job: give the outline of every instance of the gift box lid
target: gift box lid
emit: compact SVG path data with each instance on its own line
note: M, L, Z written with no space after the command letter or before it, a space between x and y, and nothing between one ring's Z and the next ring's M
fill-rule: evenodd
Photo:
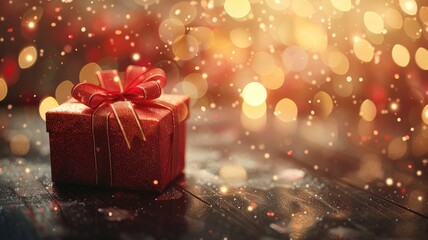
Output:
M91 116L94 110L72 98L68 101L55 108L52 109L46 113L46 117L47 131L51 133L60 132L73 133L92 134L91 123ZM171 134L173 130L172 118L171 111L160 106L149 106L134 104L134 108L137 114L144 131L149 130L147 131L153 130L151 126L155 125L158 126L159 132L163 136ZM189 97L184 95L163 94L157 99L169 103L177 108L178 118L179 122L185 121L188 117L189 113ZM117 121L112 113L108 121L113 123Z

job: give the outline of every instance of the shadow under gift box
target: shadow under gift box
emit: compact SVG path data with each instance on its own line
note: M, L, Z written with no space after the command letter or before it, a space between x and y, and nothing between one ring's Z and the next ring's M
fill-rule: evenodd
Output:
M101 149L110 153L110 157L95 157L95 151L101 151L94 147L94 141L92 129L92 114L94 110L73 99L47 112L46 121L50 144L52 181L58 183L91 185L123 189L155 191L161 192L177 177L183 172L184 166L186 131L186 120L189 114L189 96L163 94L157 100L167 102L177 108L176 138L173 137L174 127L174 120L171 110L160 106L133 105L145 135L146 141L134 137L129 150L114 114L109 115L105 138L100 140L109 144L109 149ZM174 148L174 139L178 140ZM173 157L176 153L179 156Z

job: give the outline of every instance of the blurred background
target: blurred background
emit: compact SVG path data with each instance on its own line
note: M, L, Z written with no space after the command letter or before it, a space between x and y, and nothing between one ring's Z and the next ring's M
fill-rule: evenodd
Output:
M427 1L403 0L371 1L349 0L217 0L183 1L140 0L128 1L102 1L44 0L36 1L4 0L0 3L0 113L1 155L25 156L33 151L49 152L48 146L41 141L48 136L43 128L31 129L31 123L43 119L45 112L70 98L70 89L79 82L97 83L95 72L104 69L117 69L122 72L130 64L162 68L167 72L168 82L165 92L190 95L193 121L215 122L224 118L232 120L240 141L247 140L252 142L251 149L265 152L264 157L269 158L274 150L285 156L294 156L316 171L327 172L365 189L386 195L397 201L403 199L415 210L428 212L427 204L428 124L428 5ZM334 153L328 153L331 149L353 157L348 161ZM19 130L12 130L11 123L19 123ZM188 127L197 134L198 128L196 124Z

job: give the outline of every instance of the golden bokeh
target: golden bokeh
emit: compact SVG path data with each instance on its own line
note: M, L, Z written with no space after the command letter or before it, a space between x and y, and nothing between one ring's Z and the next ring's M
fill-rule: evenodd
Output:
M244 88L242 92L242 96L245 102L250 105L254 106L258 106L265 102L265 101L267 97L267 92L265 88L261 83L257 82L249 82Z
M352 7L352 3L351 0L330 0L331 4L338 10L344 12L350 11Z
M326 117L330 115L333 109L333 101L329 94L323 91L321 91L314 95L312 102L313 108L314 106L315 114L316 114L323 117Z
M194 36L192 37L196 38L199 43L199 50L203 51L209 49L214 45L215 41L215 37L214 33L210 28L206 27L194 27L196 28L191 28L189 31L189 35Z
M302 17L306 17L310 18L315 12L314 8L311 2L310 2L306 0L293 0L291 4L292 9L294 13L298 16Z
M253 43L254 41L253 37L249 31L248 29L238 27L231 30L229 35L230 37L231 42L237 47L242 48L246 48L250 47Z
M347 57L342 53L338 51L331 51L326 53L327 57L326 58L326 63L334 73L341 75L343 75L347 73L349 69L349 61Z
M266 52L257 52L253 57L251 62L251 66L254 71L261 76L271 74L275 67L275 60L272 55Z
M289 6L290 4L290 0L265 0L266 4L272 9L278 11L282 11L286 10Z
M294 32L294 37L297 44L305 50L309 50L313 52L320 52L324 51L327 47L328 43L328 39L327 34L325 28L321 25L315 24L307 20L298 19L295 21Z
M197 73L191 73L184 78L182 84L182 88L184 93L192 98L196 99L201 97L205 95L208 89L208 85L207 81L201 74Z
M409 17L404 20L404 30L407 36L411 38L412 39L419 39L421 36L422 29L419 23L416 19Z
M219 172L219 176L221 179L232 180L246 180L247 178L247 171L241 165L235 164L228 164L223 166L222 166Z
M185 31L185 25L179 19L173 18L169 18L162 21L159 25L159 36L162 41L166 43L171 44L178 38L184 35Z
M401 29L403 25L403 19L401 15L396 9L392 8L388 8L386 11L384 16L385 22L389 27L396 29Z
M285 74L283 70L279 67L275 66L272 72L266 75L261 76L261 81L264 86L269 89L274 90L279 88L283 85L285 77Z
M55 98L54 98L50 96L45 98L40 102L39 109L39 113L41 118L45 121L46 121L46 112L47 112L52 109L58 106L60 106L59 105Z
M2 101L7 96L8 90L8 86L5 80L1 77L0 78L0 101Z
M224 4L224 8L227 14L232 17L235 18L242 18L249 14L251 10L251 5L249 1L247 0L225 0Z
M409 15L415 15L417 12L418 8L417 4L415 0L399 0L399 4L402 11Z
M283 98L285 99L282 99L276 104L275 109L274 115L279 119L284 122L292 122L297 120L298 110L296 103L292 100L288 98Z
M426 25L428 25L428 6L424 6L426 7L421 7L419 13L420 18L422 22Z
M354 39L354 47L353 47L355 55L357 56L357 58L364 62L370 62L373 58L374 54L374 50L375 50L371 43L364 39L358 38L358 37Z
M284 67L285 67L286 71L293 71L297 72L301 71L306 68L306 67L308 63L308 56L306 52L302 49L296 46L288 46L284 51L281 56L282 56L282 59Z
M419 48L418 48L415 54L415 60L417 65L423 70L428 70L428 50L425 48L421 47Z
M377 110L376 106L371 100L367 99L361 103L359 115L366 121L373 121L375 118L377 114Z
M424 124L428 125L428 105L425 105L422 111L421 116L422 120Z
M401 137L396 137L389 142L388 147L387 154L388 152L388 157L393 160L397 160L403 157L407 150L407 143L404 141L403 141Z
M371 32L377 34L381 34L384 29L384 22L382 16L379 16L381 15L377 13L372 11L368 11L364 13L364 23L367 29Z
M95 63L89 63L87 64L81 68L79 75L79 81L81 82L85 82L90 83L96 85L100 84L99 83L96 73L99 71L101 71L101 69L99 65Z
M172 6L169 12L169 17L174 18L176 18L182 22L186 24L190 23L195 19L197 15L197 11L195 5L197 5L193 2L179 2Z
M71 98L71 91L74 86L74 84L70 81L67 80L62 82L57 86L55 93L55 97L58 103L61 104Z
M187 34L178 38L173 42L172 47L173 52L176 57L180 60L189 60L193 58L198 54L199 48L199 42L194 36Z
M408 50L405 46L399 44L395 44L393 48L392 49L392 58L393 60L397 65L401 67L405 67L409 64L410 58L410 54Z
M242 105L242 111L248 118L252 119L256 119L261 118L264 114L265 116L266 112L267 106L265 102L257 106L250 105L245 102L243 102Z
M10 142L10 149L12 154L22 156L26 155L29 151L30 147L30 142L26 135L19 134L14 136L13 136Z
M20 67L20 68L25 69L30 67L33 66L37 59L37 49L33 46L28 46L21 50L20 54L19 52L18 63Z
M40 7L33 6L24 13L22 17L21 24L22 26L27 27L30 29L31 29L35 28L37 24L40 20L42 17L43 13L43 9L44 8Z

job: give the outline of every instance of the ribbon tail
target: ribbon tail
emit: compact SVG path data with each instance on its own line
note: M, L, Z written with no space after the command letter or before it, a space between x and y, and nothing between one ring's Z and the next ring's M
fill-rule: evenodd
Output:
M130 101L122 101L120 102L111 103L110 106L114 114L122 133L127 145L128 149L131 149L131 145L134 138L140 138L146 141L146 138L138 117Z
M93 112L92 117L92 132L94 148L95 170L95 183L104 186L112 186L112 174L111 151L110 147L109 124L109 118L111 111L107 105L102 105Z

